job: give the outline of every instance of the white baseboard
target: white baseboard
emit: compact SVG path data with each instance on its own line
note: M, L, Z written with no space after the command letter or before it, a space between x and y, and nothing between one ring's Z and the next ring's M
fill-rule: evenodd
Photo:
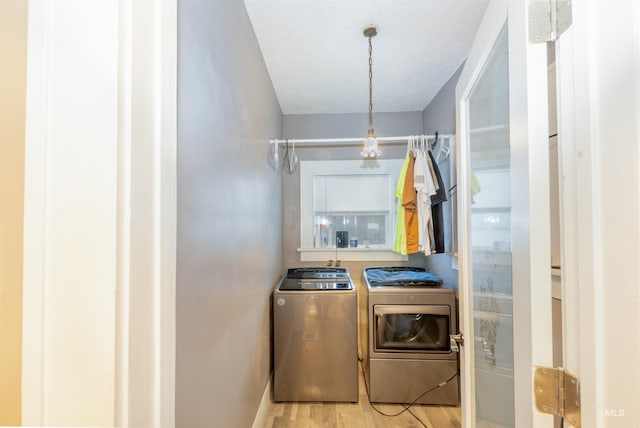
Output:
M270 410L272 404L270 396L271 394L271 381L270 379L266 386L261 400L260 405L256 414L252 428L262 428L265 426Z

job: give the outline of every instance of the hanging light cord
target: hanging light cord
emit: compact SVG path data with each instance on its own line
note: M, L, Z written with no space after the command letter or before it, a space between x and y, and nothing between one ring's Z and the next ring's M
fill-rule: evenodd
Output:
M377 27L370 25L363 31L363 35L368 38L369 68L369 128L364 143L364 148L360 155L364 158L377 158L381 153L376 138L373 126L373 95L372 46L372 37L377 36Z
M373 115L372 117L373 104L372 99L373 95L372 76L373 78L372 71L372 37L371 34L368 38L369 48L368 47L369 57L369 126L370 130L373 129Z

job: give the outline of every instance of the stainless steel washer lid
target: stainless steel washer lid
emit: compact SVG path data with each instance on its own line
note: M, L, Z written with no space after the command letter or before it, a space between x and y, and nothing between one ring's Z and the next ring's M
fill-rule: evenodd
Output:
M303 267L299 268L288 268L277 290L311 290L315 291L328 290L351 290L354 288L347 268L331 267Z
M348 279L343 279L335 281L288 279L284 279L280 285L278 290L307 290L311 291L336 290L350 290L354 288Z
M292 279L349 279L349 273L347 268L331 267L303 267L301 268L290 268L286 270L285 278Z

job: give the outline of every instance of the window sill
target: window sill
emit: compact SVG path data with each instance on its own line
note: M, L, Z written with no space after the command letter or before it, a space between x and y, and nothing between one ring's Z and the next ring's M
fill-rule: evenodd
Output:
M343 261L407 261L409 257L392 252L389 248L337 248L298 248L301 262L310 261L324 261L337 259Z

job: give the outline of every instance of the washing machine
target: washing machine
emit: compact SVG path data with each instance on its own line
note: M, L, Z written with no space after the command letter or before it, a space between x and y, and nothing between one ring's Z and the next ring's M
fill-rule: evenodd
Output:
M277 401L358 402L357 307L357 294L347 268L333 267L288 268L273 294L273 360L274 364L273 385L273 399Z

